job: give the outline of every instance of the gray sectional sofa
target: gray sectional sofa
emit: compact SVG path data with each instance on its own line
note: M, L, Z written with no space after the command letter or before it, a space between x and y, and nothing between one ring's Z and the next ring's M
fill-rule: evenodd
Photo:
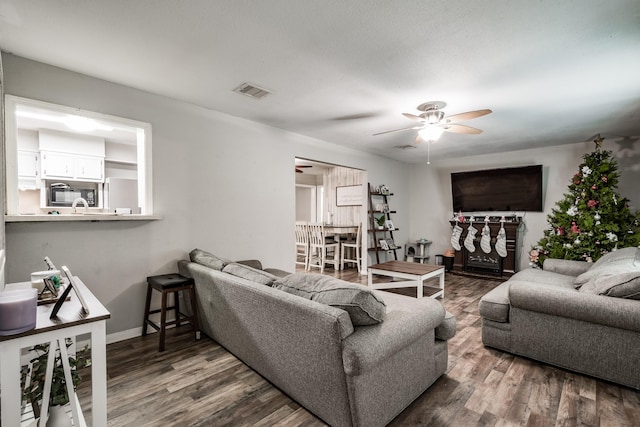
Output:
M594 263L552 259L546 259L542 269L527 269L519 272L484 296L479 303L479 309L482 320L482 340L485 345L575 371L635 388L640 390L640 248L623 248L606 254Z
M445 372L448 360L447 340L455 335L455 318L446 312L440 302L430 298L418 299L377 291L370 291L366 286L348 283L317 274L288 274L279 270L263 269L258 261L232 263L200 250L193 250L189 260L178 261L179 273L195 279L199 318L202 331L311 412L332 426L385 426Z

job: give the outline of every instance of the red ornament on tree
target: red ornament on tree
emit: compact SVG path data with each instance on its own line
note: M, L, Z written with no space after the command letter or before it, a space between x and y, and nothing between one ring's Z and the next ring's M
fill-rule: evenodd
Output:
M581 233L579 228L575 222L576 221L572 221L571 232L577 234Z

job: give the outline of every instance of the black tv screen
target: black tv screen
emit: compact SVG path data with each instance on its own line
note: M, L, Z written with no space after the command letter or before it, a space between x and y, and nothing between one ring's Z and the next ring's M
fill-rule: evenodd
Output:
M543 211L542 178L542 165L451 173L451 182L453 205L453 212L502 211Z

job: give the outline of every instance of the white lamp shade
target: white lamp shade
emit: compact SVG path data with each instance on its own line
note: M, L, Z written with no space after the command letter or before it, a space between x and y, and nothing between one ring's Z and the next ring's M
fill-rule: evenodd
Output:
M417 132L423 140L428 141L437 141L441 136L444 131L444 127L428 125L422 129Z

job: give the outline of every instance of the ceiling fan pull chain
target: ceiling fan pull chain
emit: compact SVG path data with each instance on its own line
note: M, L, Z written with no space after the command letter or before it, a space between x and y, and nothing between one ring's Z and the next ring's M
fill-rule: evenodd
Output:
M430 150L431 140L428 140L427 143L428 159L427 164L430 165Z

